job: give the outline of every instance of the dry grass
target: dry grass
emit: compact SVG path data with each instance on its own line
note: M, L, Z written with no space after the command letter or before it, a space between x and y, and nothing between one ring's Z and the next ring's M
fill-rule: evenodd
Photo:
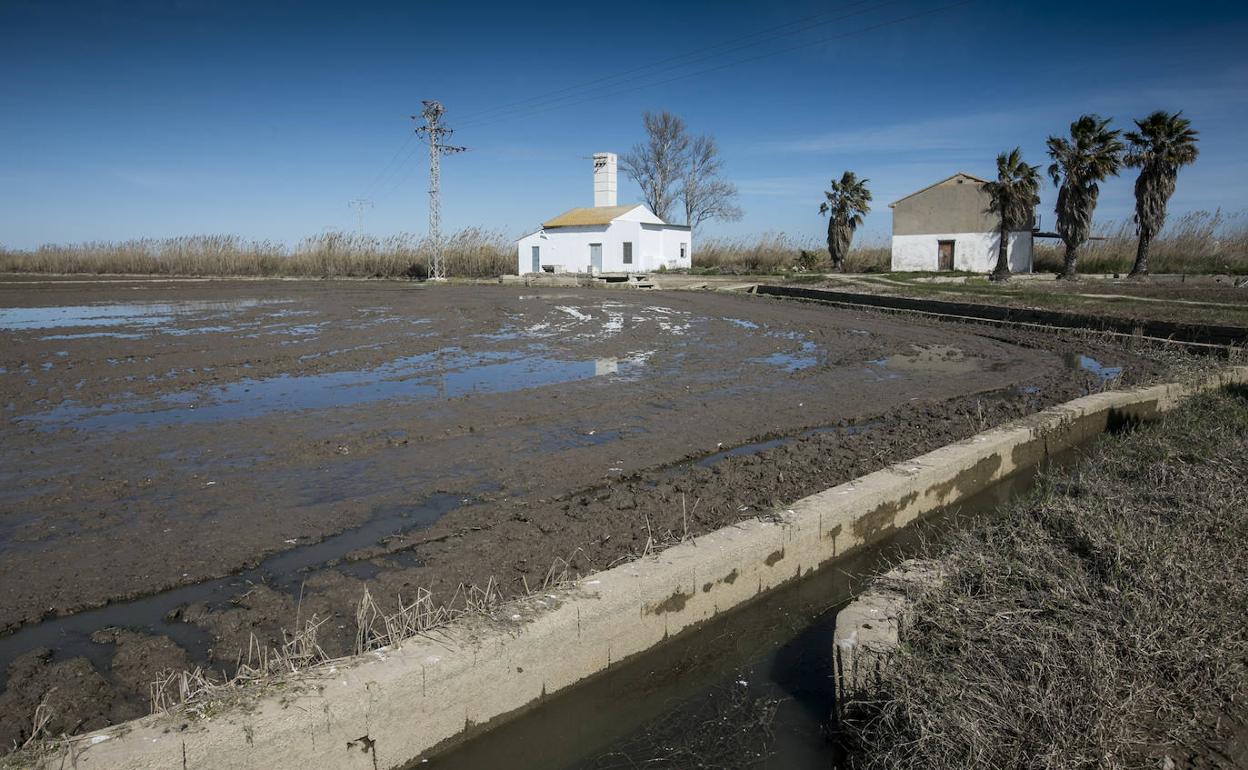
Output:
M269 241L250 241L231 235L207 235L65 245L49 244L30 251L0 247L0 272L64 274L105 274L266 277L370 278L423 277L428 273L429 239L408 233L384 238L348 233L330 232L305 239L292 249ZM1248 212L1227 215L1221 211L1195 212L1171 221L1152 246L1149 269L1156 273L1221 273L1248 274ZM823 239L770 232L752 236L703 238L696 245L691 273L772 274L831 270ZM451 277L494 277L516 271L514 243L500 232L470 227L447 237L445 249ZM1136 240L1131 220L1105 222L1093 233L1105 239L1087 243L1080 259L1080 270L1089 273L1126 273L1134 258ZM845 270L851 274L888 271L891 257L887 239L859 242L846 259ZM1037 271L1060 270L1063 252L1060 242L1038 242L1034 262Z
M853 767L888 770L963 768L1166 768L1165 757L1202 751L1219 716L1241 709L1248 692L1248 630L1244 586L1248 584L1248 484L1242 470L1248 443L1248 396L1242 393L1203 396L1153 426L1103 440L1074 470L1047 475L1035 495L1017 504L1001 519L959 534L933 554L944 560L949 578L919 600L875 702L854 704L857 717L848 724Z
M1213 212L1198 211L1176 218L1165 227L1150 247L1149 268L1152 273L1215 273L1248 274L1248 210L1229 215L1218 210ZM1129 219L1104 223L1095 229L1094 234L1105 240L1091 241L1081 250L1078 266L1079 272L1111 274L1128 272L1133 264L1137 242L1134 225ZM1058 241L1037 241L1035 253L1035 269L1039 272L1061 270L1064 248Z
M283 644L277 647L265 647L252 635L246 655L241 655L234 676L227 678L199 668L189 671L163 671L151 685L151 705L153 713L172 712L197 718L206 717L265 689L287 681L288 677L341 662L346 659L330 659L318 643L318 631L325 620L314 616L293 633L283 631ZM492 579L483 587L460 585L449 600L437 602L429 590L421 588L411 600L398 597L395 611L387 612L366 588L356 609L356 654L399 648L406 642L465 618L476 617L498 621L505 599L498 582ZM571 589L580 575L569 575L568 560L556 558L541 585L528 591L526 599L548 591Z
M117 243L99 242L71 245L48 245L29 251L0 248L0 272L270 277L367 278L424 277L428 272L430 240L407 233L385 238L346 233L330 232L305 239L293 250L267 241L248 241L236 236L220 235L190 236L166 239L142 239ZM444 246L449 275L456 277L492 277L515 271L515 245L500 233L471 227L448 236Z
M757 236L729 238L708 237L697 242L693 258L693 272L735 274L762 274L783 273L801 269L814 272L831 270L825 242L818 238L796 238L785 233L768 232ZM889 246L881 241L857 244L846 259L845 268L847 272L880 272L888 269L890 258ZM803 251L808 257L803 261ZM806 260L806 266L799 267Z

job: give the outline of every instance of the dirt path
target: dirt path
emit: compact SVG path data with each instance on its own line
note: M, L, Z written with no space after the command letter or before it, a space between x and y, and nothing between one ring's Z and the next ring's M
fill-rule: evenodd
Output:
M77 697L66 710L83 730L133 710L138 695L121 681L139 668L199 658L227 666L252 636L275 643L297 615L327 617L321 641L332 655L350 650L354 607L365 586L385 604L425 586L448 598L460 583L481 584L494 577L509 594L540 583L554 564L584 573L641 552L648 542L704 532L1087 390L1122 366L1126 382L1155 376L1162 367L1113 347L1060 343L1038 336L720 294L445 287L436 290L400 283L248 282L0 285L0 666L15 662L0 700L0 721L26 720L50 682ZM715 452L778 436L795 438L723 456ZM133 627L137 634L94 636L106 624Z

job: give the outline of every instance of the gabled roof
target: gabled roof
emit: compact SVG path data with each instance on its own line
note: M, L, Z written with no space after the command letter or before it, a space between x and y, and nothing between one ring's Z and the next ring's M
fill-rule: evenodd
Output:
M989 181L964 172L957 172L957 173L901 198L889 204L890 209L899 203L913 197L960 177L972 181L983 184Z
M639 207L640 203L631 205L574 208L554 218L543 223L543 228L552 228L570 226L581 226L604 225L608 224L617 218Z

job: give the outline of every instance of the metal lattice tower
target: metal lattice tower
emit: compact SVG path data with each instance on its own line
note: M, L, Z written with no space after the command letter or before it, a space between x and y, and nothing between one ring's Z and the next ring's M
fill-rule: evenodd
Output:
M423 100L424 108L420 116L412 116L412 120L424 119L425 125L416 127L415 131L429 146L430 169L429 234L432 251L430 260L429 275L430 280L443 280L447 277L442 251L442 241L440 229L440 158L442 154L452 154L464 151L468 148L449 145L444 143L453 133L452 129L445 127L441 122L445 109L439 102L431 100Z
M354 199L348 202L349 207L353 208L356 212L357 224L357 233L363 234L363 218L365 209L373 208L373 201L368 199Z

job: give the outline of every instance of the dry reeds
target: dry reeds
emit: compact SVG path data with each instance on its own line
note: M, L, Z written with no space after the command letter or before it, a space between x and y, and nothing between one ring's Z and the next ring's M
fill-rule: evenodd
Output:
M355 653L360 654L371 650L400 647L403 641L428 632L463 617L477 615L492 616L504 599L498 584L492 577L484 587L460 585L447 603L435 602L432 593L426 589L420 588L415 599L407 603L399 596L397 611L389 613L383 611L366 588L356 613L357 640Z
M266 647L252 634L246 654L241 653L234 677L224 677L201 669L161 672L150 687L151 709L155 712L172 711L201 718L282 677L294 675L333 663L318 642L318 631L325 620L314 616L293 633L283 631L283 643L277 647ZM356 609L356 654L387 649L398 649L406 641L467 617L495 618L504 598L500 585L492 577L484 587L460 585L449 600L439 603L428 589L419 589L414 600L406 601L399 596L396 611L386 612L366 588ZM557 559L541 589L567 588L567 561Z
M47 245L28 251L0 248L0 272L267 277L367 278L426 277L432 245L427 237L403 234L382 238L360 234L329 232L302 240L293 250L267 241L248 241L237 236L207 235L160 239L142 239L120 242L95 242L73 245ZM445 238L443 248L449 275L456 277L492 277L516 271L514 245L501 233L468 227Z
M997 520L959 533L932 554L944 562L947 578L916 601L898 647L869 702L849 704L850 719L843 724L852 752L851 767L882 770L1095 767L1110 770L1172 766L1166 756L1200 756L1223 716L1241 714L1248 691L1248 645L1243 588L1248 582L1247 483L1241 469L1248 442L1248 399L1241 393L1203 396L1153 426L1103 440L1074 469L1047 474L1035 495L1014 505Z
M786 233L768 232L756 236L727 238L711 237L699 240L694 251L693 262L695 272L715 272L729 274L767 274L794 271L803 261L808 261L807 270L816 272L831 270L826 245L822 240L814 237L796 238ZM876 272L888 269L890 254L888 245L876 241L854 246L845 262L845 271L850 272Z
M1152 273L1215 273L1248 274L1248 211L1228 215L1219 209L1214 211L1196 211L1176 218L1168 224L1150 244L1149 267ZM1137 239L1133 222L1129 219L1106 222L1095 228L1093 235L1101 240L1091 240L1079 251L1078 271L1091 274L1124 274L1129 271L1135 258ZM1060 241L1037 241L1035 252L1035 270L1060 272L1065 249Z

